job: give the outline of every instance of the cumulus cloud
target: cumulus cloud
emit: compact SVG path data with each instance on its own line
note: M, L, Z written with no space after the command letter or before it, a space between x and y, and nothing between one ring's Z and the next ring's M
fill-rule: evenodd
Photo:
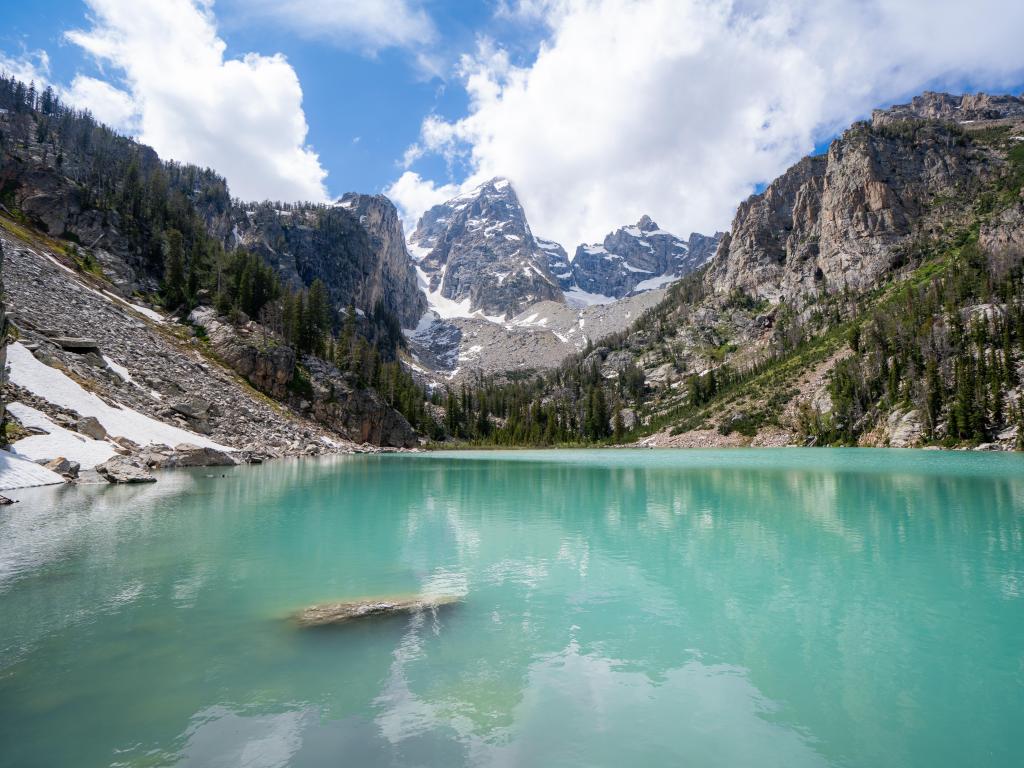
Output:
M66 92L72 102L90 108L99 118L138 133L139 140L152 146L164 157L215 168L227 177L233 194L247 199L326 200L325 175L316 153L306 145L307 127L302 106L302 93L297 74L283 56L250 53L240 58L225 58L225 42L218 36L210 0L86 0L91 12L91 28L67 32L66 38L93 56L105 70L116 72L124 86L119 88L107 81L78 75Z
M410 235L415 229L419 217L424 211L457 195L460 190L460 186L452 183L439 185L430 180L424 179L417 173L406 170L399 178L384 190L385 195L394 202L401 216L406 235Z
M134 133L137 127L137 118L138 112L136 104L131 95L105 81L96 78L80 75L76 75L68 89L63 90L61 95L70 103L83 106L89 109L98 120L116 129Z
M416 0L313 0L249 0L244 7L248 12L273 20L308 38L324 39L343 46L357 48L371 52L390 47L418 47L433 42L438 34L432 19Z
M494 175L509 176L516 185L535 231L569 245L601 238L607 231L649 213L664 227L683 233L727 228L737 203L759 183L775 177L819 142L877 106L931 87L961 88L967 84L998 90L1024 80L1024 52L1018 33L1024 26L1024 4L979 0L968 9L952 0L738 0L525 0L498 5L505 17L542 18L550 32L531 65L515 67L504 52L484 39L475 54L462 58L459 74L470 98L469 115L452 122L429 116L408 162L430 152L469 163L464 187ZM407 171L401 190L409 201L430 199L438 186Z
M34 51L23 51L20 56L12 57L0 52L0 71L16 78L25 83L35 83L37 87L48 85L50 77L50 67L49 56L45 50L36 50Z

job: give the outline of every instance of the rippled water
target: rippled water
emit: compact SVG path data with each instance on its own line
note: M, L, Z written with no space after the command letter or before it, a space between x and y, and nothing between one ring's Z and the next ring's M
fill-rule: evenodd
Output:
M887 451L708 451L611 451L490 453L342 458L218 471L166 473L155 486L15 491L22 503L0 510L0 766L359 766L560 765L585 766L1021 766L1024 755L1024 457ZM286 617L313 602L419 591L464 593L461 604L418 616L377 619L330 629L299 629Z

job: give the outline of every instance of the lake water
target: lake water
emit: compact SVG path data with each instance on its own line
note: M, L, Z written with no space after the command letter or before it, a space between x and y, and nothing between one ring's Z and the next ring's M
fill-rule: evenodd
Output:
M569 451L348 457L211 471L166 473L152 486L31 489L10 493L22 503L0 510L0 766L680 766L1021 766L1024 762L1024 456L878 450L760 451ZM423 592L464 595L461 603L431 613L375 619L331 628L301 629L288 616L312 602Z

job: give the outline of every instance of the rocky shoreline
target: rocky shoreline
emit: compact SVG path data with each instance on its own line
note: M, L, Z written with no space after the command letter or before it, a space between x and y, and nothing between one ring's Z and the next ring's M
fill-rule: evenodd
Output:
M11 377L4 385L3 400L13 408L7 415L8 439L17 458L26 438L50 437L50 444L97 451L128 458L142 472L180 467L257 463L278 458L385 450L353 439L339 429L328 429L308 415L271 399L221 360L194 328L169 319L138 301L117 295L108 283L69 264L66 255L42 242L26 242L0 229L8 315L12 326ZM144 426L169 429L181 439L144 441L127 435L74 407L78 401L63 401L52 390L56 380L94 408L106 408L118 421L133 420ZM29 457L38 464L53 464L58 477L74 480L78 471L94 468L72 458L63 451L46 456L44 446ZM365 439L377 436L360 423L352 431ZM381 408L369 403L363 411L374 417ZM14 413L28 414L28 427Z

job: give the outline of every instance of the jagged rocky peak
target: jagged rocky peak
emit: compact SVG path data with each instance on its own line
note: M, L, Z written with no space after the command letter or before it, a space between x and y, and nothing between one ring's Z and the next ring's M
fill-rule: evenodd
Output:
M713 253L721 234L710 237L696 233L692 233L688 242L660 227L650 216L643 215L636 224L622 227L606 236L602 244L581 245L577 248L572 264L575 285L585 292L609 297L620 298L635 292L660 287L700 267Z
M410 240L410 249L425 277L428 291L438 300L455 303L488 316L512 317L530 304L546 300L562 300L561 286L551 270L564 268L550 242L543 247L532 234L522 207L510 181L503 178L494 178L471 191L430 209L424 214Z
M540 238L534 238L539 248L547 258L548 269L552 276L556 279L563 290L569 289L573 284L572 266L565 248L556 242Z
M1017 122L1024 127L1024 100L1012 96L923 94L910 103L875 112L871 122L856 123L831 145L826 155L803 158L759 194L751 196L738 207L730 234L726 235L713 260L708 277L716 291L739 290L774 301L783 299L798 303L820 291L867 290L905 261L916 239L926 239L946 227L970 223L972 194L983 186L1002 162L996 155L1003 151L972 139L972 132L991 126Z
M982 93L957 95L929 91L913 98L910 103L874 110L871 123L876 127L906 120L932 120L963 123L997 120L1011 118L1024 118L1024 97L1017 97L1009 95L993 95Z

